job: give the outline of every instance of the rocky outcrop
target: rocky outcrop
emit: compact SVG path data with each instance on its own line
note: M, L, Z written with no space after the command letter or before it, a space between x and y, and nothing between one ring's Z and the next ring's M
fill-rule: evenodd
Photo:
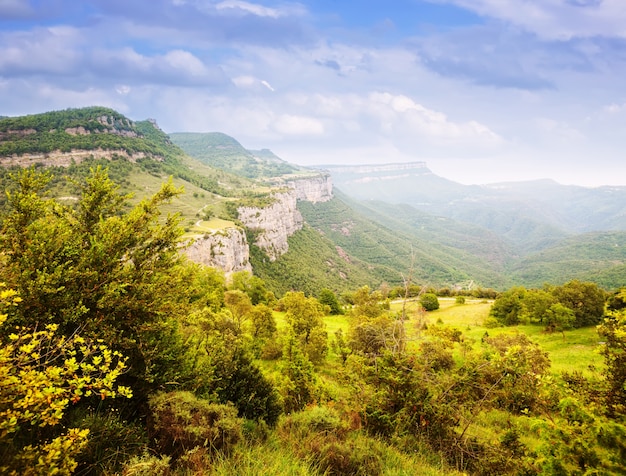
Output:
M288 181L287 185L295 190L297 200L301 200L314 203L329 201L333 197L332 192L333 191L331 176L328 174L321 174L317 176Z
M55 151L50 152L26 153L19 155L15 154L11 156L0 157L0 166L8 166L17 165L23 167L27 167L39 163L44 163L48 166L58 166L67 167L74 163L79 163L90 157L111 159L115 156L127 158L129 161L134 162L147 156L144 152L139 152L129 153L124 149L114 150L95 149L93 150L73 150L69 152ZM162 157L150 156L154 160L162 160Z
M303 219L301 214L297 209L297 195L295 191L277 193L273 195L274 202L270 206L264 207L238 207L238 217L245 227L257 233L255 244L265 251L271 261L275 260L280 256L288 251L288 238L303 227Z
M249 260L249 248L245 233L241 229L235 228L229 228L206 234L197 238L185 248L186 255L194 262L208 266L222 269L227 276L238 271L246 271L253 272Z

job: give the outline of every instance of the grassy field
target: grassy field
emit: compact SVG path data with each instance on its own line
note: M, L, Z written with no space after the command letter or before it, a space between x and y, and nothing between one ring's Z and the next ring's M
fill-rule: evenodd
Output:
M439 298L440 310L421 313L416 302L408 302L406 308L409 318L406 323L406 329L409 348L416 345L423 337L423 333L420 329L422 322L427 326L436 325L444 325L461 329L466 340L478 342L486 333L491 336L506 333L525 333L548 353L552 364L552 371L557 374L566 371L578 370L586 374L590 367L602 368L602 356L598 353L600 339L594 326L566 331L564 335L560 333L546 333L541 325L522 325L511 327L487 328L483 326L484 319L488 316L492 301L473 299L467 299L465 304L457 304L454 298ZM349 326L348 318L344 315L338 316L325 316L325 322L329 338L333 340L335 331L342 329L345 335ZM274 313L279 327L284 326L284 313ZM402 308L402 302L395 302L391 304L391 311L400 312Z

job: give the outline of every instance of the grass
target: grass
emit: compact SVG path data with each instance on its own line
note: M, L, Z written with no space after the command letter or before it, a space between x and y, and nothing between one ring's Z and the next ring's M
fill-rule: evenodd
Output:
M466 338L477 342L486 334L495 335L520 332L526 334L544 350L548 352L552 365L552 373L559 374L565 371L579 370L584 374L590 373L590 367L601 368L603 360L598 351L600 340L595 327L567 330L564 335L560 333L546 333L543 326L537 325L520 325L512 327L485 328L482 324L484 320L488 315L492 302L483 300L476 300L468 299L465 304L456 304L455 298L439 298L440 309L426 313L425 321L428 326L439 323L460 329ZM414 327L410 323L407 327L407 335L410 341L420 337ZM402 304L394 303L391 310L399 310Z
M424 323L427 327L441 325L456 327L462 331L466 342L474 342L477 346L485 333L492 335L523 332L549 354L554 374L575 370L588 374L590 365L600 368L603 360L598 351L599 337L594 327L566 331L564 336L559 333L546 333L540 325L523 325L512 327L487 328L482 325L488 315L493 301L468 298L464 304L457 304L454 298L439 298L440 309L430 312L422 312L415 301L408 302L405 309L408 317L406 324L408 348L416 348L419 342L427 336L417 324ZM275 433L271 431L267 446L252 446L242 443L233 458L227 459L217 465L211 474L267 474L322 475L311 460L299 458L295 445L299 442L281 440ZM448 468L438 459L438 455L427 450L403 451L401 441L396 442L398 447L368 435L358 428L351 433L351 438L380 455L383 474L399 476L417 474L431 476L462 474ZM521 429L523 442L530 448L536 448L540 441L529 426L532 422L525 416L515 415L500 409L490 410L469 415L467 436L474 436L483 441L492 441L495 445L507 429L512 427ZM318 380L324 390L324 395L337 410L350 411L350 390L344 387L340 377L342 365L338 356L331 350L324 365L316 369ZM349 317L345 315L329 315L324 318L330 344L335 339L334 334L339 329L343 329L345 338L349 327ZM277 362L260 362L267 373L281 372ZM275 311L274 315L279 329L284 329L287 325L284 313ZM393 302L391 306L392 313L401 313L403 302Z
M521 325L510 327L486 328L481 324L488 315L493 301L478 299L467 299L465 304L457 304L454 298L439 298L440 309L421 314L415 301L408 302L406 308L408 319L406 326L408 349L414 347L424 337L418 325L420 320L428 326L441 324L460 329L467 340L478 342L487 333L491 336L508 333L525 333L544 350L548 352L552 365L552 373L557 374L567 371L577 370L588 376L592 372L590 368L601 369L603 364L603 357L598 353L600 339L595 327L567 330L564 336L560 333L546 333L541 325ZM329 315L324 318L329 341L333 341L335 332L339 329L343 330L345 339L349 328L349 318L345 315ZM275 312L274 314L279 330L286 325L283 313ZM393 312L401 312L403 302L395 302L390 305Z

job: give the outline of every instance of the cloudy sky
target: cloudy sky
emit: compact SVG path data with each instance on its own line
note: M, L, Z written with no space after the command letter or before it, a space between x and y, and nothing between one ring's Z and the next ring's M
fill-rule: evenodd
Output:
M424 160L436 174L468 184L550 177L564 184L597 185L626 183L626 0L306 0L299 2L259 0L0 0L0 115L18 115L89 105L109 106L136 120L154 118L166 132L221 131L233 136L249 149L269 148L288 161L305 165L347 163L382 163Z

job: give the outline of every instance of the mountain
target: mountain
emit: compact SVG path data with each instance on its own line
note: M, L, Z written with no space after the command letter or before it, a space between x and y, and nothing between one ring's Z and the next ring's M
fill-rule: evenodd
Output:
M85 177L92 166L104 165L123 192L133 192L132 203L156 192L168 177L185 192L163 210L180 214L185 231L186 253L197 262L221 268L228 274L241 270L254 270L278 296L294 288L314 295L325 286L339 292L363 286L398 285L409 276L417 283L436 287L476 285L501 289L515 285L539 286L546 281L558 284L574 278L594 281L609 289L623 285L626 267L624 248L625 188L619 187L583 188L542 181L465 186L435 175L422 163L369 166L329 166L317 171L285 162L267 149L248 151L236 139L220 133L193 133L165 134L153 120L133 121L111 109L95 107L0 119L0 185L10 187L9 175L14 169L30 165L47 167L55 177L49 193L69 203L77 192L74 183ZM1 196L0 209L7 197Z
M395 204L407 204L423 212L479 226L496 233L514 245L518 253L527 254L547 248L574 234L595 231L626 230L626 187L605 187L591 188L561 185L551 180L503 183L484 185L462 185L435 175L429 170L424 162L363 166L323 166L331 173L335 185L350 196L362 200L377 200Z
M302 172L304 168L291 164L279 158L267 149L256 151L247 150L235 139L223 133L214 132L212 133L173 133L169 135L171 140L188 154L202 162L213 167L248 178L269 178L293 173Z

